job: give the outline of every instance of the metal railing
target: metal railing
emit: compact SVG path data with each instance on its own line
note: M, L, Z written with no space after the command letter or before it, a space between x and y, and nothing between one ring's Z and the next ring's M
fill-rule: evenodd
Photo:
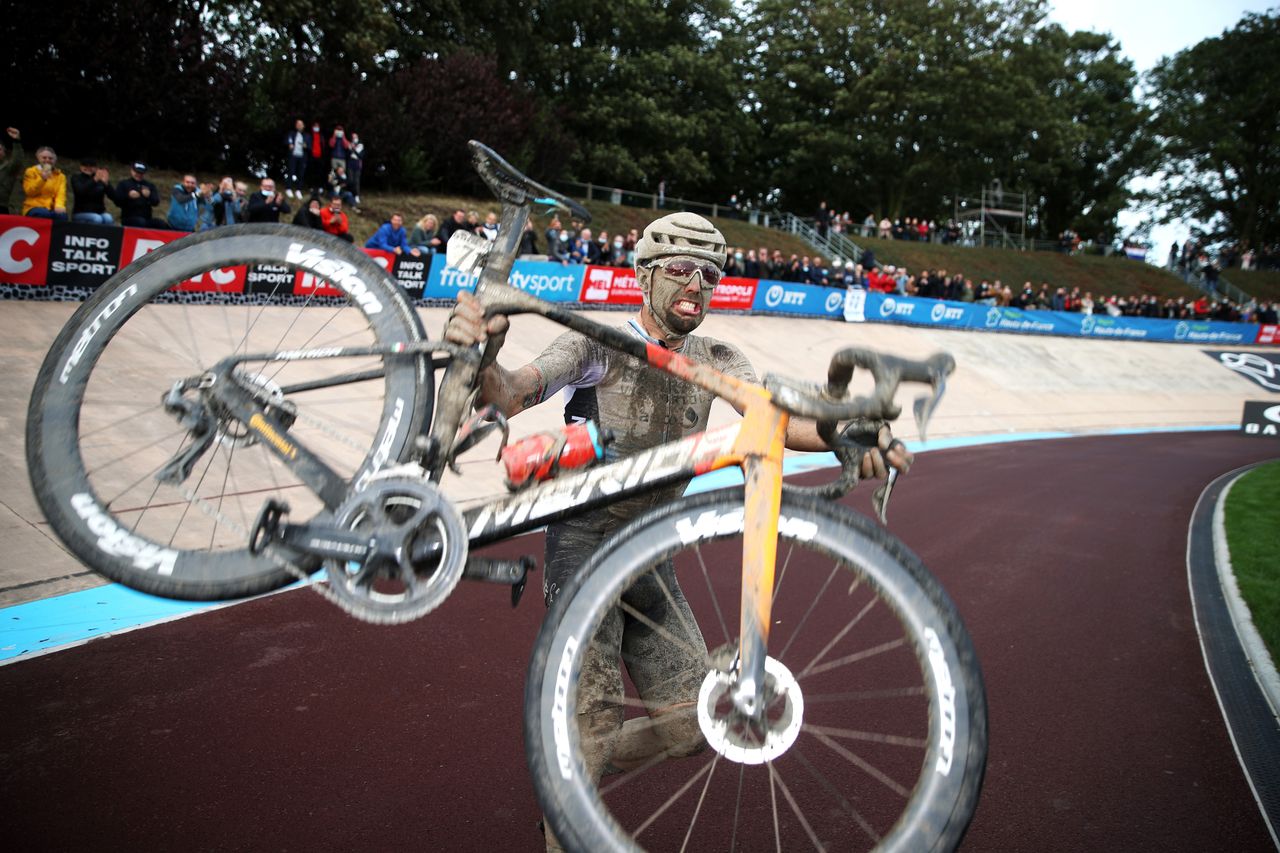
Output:
M731 217L741 219L753 225L762 225L768 227L775 223L777 214L761 209L727 203L710 203L670 196L587 183L563 180L554 182L553 187L574 196L591 201L600 201L623 206L647 208L653 210L680 210L698 213L713 217Z

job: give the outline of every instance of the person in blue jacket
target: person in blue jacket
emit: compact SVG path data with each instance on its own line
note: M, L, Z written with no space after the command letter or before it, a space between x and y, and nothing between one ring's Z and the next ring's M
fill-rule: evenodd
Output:
M365 248L381 250L398 255L408 253L415 257L421 257L421 250L410 246L403 224L403 216L399 213L393 213L388 222L383 223L365 244Z

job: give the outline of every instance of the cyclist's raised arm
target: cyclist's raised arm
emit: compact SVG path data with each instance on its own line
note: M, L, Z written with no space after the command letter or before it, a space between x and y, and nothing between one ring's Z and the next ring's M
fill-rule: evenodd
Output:
M505 368L493 361L480 372L478 405L494 404L505 416L510 417L541 401L542 384L539 372L530 364L513 371ZM494 342L493 352L500 348L509 326L509 320L503 315L494 315L486 320L480 303L470 292L460 291L443 335L449 342L462 346L470 346L490 340Z

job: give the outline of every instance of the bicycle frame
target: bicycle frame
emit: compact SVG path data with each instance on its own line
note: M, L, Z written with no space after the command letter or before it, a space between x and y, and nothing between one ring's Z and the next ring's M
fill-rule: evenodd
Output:
M564 310L502 282L483 282L476 293L489 310L506 314L534 313L595 339L615 351L636 357L654 368L710 391L743 413L743 420L657 446L629 457L556 478L462 512L470 548L479 547L701 474L730 467L743 469L745 481L743 580L741 605L740 708L753 715L759 707L770 619L782 481L782 461L789 414L774 402L773 394L762 386L743 381L617 329ZM447 444L438 444L444 424L460 424L481 361L478 354L437 342L391 346L238 355L222 361L214 371L227 372L246 362L366 356L400 357L443 350L454 355L447 363L429 446L435 450L431 468L441 469L458 428L454 427ZM287 436L287 423L269 407L264 413L252 390L234 383L220 383L215 395L250 428L262 436L264 444L333 510L351 487L359 491L363 483L348 483L303 445ZM335 376L334 384L369 376Z

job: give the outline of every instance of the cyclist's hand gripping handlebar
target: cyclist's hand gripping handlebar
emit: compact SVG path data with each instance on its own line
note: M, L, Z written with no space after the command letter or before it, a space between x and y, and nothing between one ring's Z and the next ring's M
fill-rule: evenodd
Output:
M913 410L921 438L925 440L929 422L945 390L946 379L955 369L954 359L948 353L938 353L920 362L882 354L863 348L852 347L840 350L831 359L826 386L800 382L772 374L765 376L763 384L773 395L776 404L792 414L815 419L819 434L833 450L842 467L840 477L832 483L810 489L828 497L837 497L846 493L857 484L863 456L878 445L882 428L897 418L902 409L893 401L901 382L929 383L933 392L915 399ZM848 397L848 387L856 366L869 370L874 378L874 388L869 396ZM898 470L890 467L886 481L874 494L875 509L883 522ZM841 422L847 422L843 430L838 429Z

